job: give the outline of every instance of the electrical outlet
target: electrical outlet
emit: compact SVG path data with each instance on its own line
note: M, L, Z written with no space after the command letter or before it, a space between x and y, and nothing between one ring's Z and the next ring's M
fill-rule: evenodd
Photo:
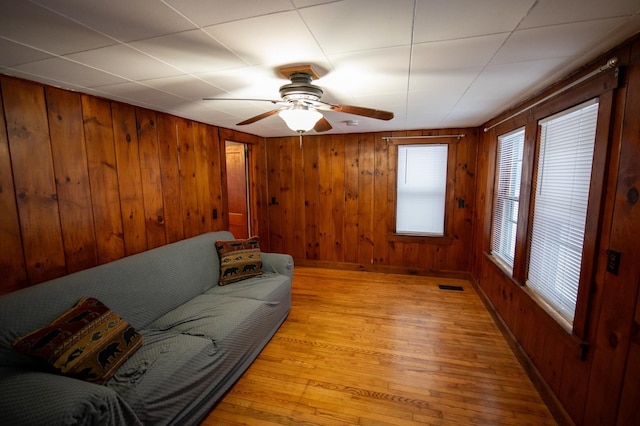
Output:
M607 252L607 262L606 271L618 276L621 254L621 253L617 251L608 249Z

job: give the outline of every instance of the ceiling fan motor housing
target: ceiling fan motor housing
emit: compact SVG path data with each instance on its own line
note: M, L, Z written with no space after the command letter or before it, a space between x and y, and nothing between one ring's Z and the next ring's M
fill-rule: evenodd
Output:
M291 83L281 86L279 90L282 99L286 101L302 101L306 100L315 101L319 100L323 93L323 90L319 87L311 83L312 79L310 74L299 72L290 75Z

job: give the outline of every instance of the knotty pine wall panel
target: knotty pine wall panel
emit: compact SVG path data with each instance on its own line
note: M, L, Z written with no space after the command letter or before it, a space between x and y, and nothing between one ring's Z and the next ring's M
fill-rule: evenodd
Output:
M145 219L145 225L147 245L149 249L155 248L166 244L166 233L164 215L164 205L162 195L162 182L160 165L158 131L156 113L148 109L136 108L137 128L140 162L140 169Z
M0 293L6 293L53 278L206 232L227 229L224 192L224 151L219 128L166 114L5 76L0 76ZM255 221L254 232L262 237L267 251L266 152L264 139L236 132L226 132L226 136L252 144L251 162L256 166L252 170L255 216L264 218Z
M97 264L97 253L88 168L83 125L81 100L79 95L65 90L45 87L51 144L56 181L58 203L59 207L66 267L68 274Z
M161 176L164 211L164 216L163 220L165 224L167 243L171 243L184 239L184 232L182 220L182 212L180 195L181 191L180 182L180 173L178 139L178 134L177 117L168 115L159 114L157 118L158 120L158 132Z
M111 108L113 118L114 142L116 157L116 167L118 179L118 187L123 227L123 237L126 256L142 252L147 250L147 244L145 224L144 204L140 163L139 143L136 125L135 107L119 103L112 103Z
M345 148L344 135L331 135L331 149L330 153L331 165L331 221L330 232L333 238L331 242L330 256L329 261L340 261L344 259L345 206L345 168L344 164Z
M0 102L0 225L0 253L13 253L12 257L8 255L0 256L0 276L7 277L7 282L3 284L3 291L8 292L16 290L27 285L26 269L23 251L14 185L8 138L7 137L3 103ZM0 83L0 97L2 92L2 88Z
M85 139L88 167L92 191L91 191L98 258L98 264L106 263L124 257L125 253L123 229L121 212L113 128L110 104L108 101L89 96L82 95L82 103Z
M199 214L198 219L200 228L199 234L212 229L212 207L210 189L208 168L209 166L207 144L208 146L207 135L207 126L201 123L194 122L193 126L194 136L195 170L197 183L196 190Z
M185 238L189 238L198 235L200 231L199 214L200 216L197 194L197 182L193 130L193 124L182 118L178 118L177 124L180 189L181 215Z
M30 282L40 282L66 273L66 269L52 155L44 90L42 86L16 80L2 79L2 90L14 184L27 277ZM4 255L17 255L14 253L8 253Z
M223 201L223 195L226 185L223 181L223 172L225 164L224 153L220 144L219 133L215 127L209 126L205 126L206 128L203 137L206 142L207 168L210 208L211 219L210 230L224 230L227 226L224 221L226 217ZM267 192L263 190L260 191L261 186L265 184L264 179L258 177L266 175L261 169L257 177L249 177L253 188L252 193L262 194ZM261 198L257 196L259 199L252 208L257 212L261 212ZM264 151L254 150L252 155L260 155L263 163L264 161ZM262 229L259 223L254 223L251 229ZM261 163L260 158L254 161L259 164Z
M382 270L394 272L429 273L463 273L470 270L469 248L472 242L473 197L475 189L476 129L446 129L437 131L399 132L396 136L408 135L464 133L466 137L450 144L449 202L447 206L448 234L446 239L394 236L397 147L390 145L382 138L390 134L303 135L302 147L298 137L274 138L267 140L267 152L269 199L273 201L269 206L269 227L272 250L291 253L297 263L356 269ZM456 199L465 199L465 207L458 207Z

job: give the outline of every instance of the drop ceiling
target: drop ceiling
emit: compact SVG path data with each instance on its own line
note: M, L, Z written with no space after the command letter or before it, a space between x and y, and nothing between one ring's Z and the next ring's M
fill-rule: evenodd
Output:
M392 111L396 116L388 122L331 111L323 112L334 128L327 133L342 133L478 126L590 61L640 31L640 0L215 0L0 0L0 73L120 101L265 137L295 135L276 114L243 127L235 124L275 108L270 102L230 101L204 101L202 97L279 99L278 87L289 82L277 73L279 66L311 64L321 77L313 82L324 90L323 101ZM346 124L349 120L357 120L356 126Z

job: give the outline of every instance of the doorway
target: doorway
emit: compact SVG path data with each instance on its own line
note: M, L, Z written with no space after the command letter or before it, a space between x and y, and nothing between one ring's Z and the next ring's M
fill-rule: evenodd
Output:
M249 209L247 148L246 144L229 141L225 141L225 150L227 177L228 208L229 226L229 230L237 238L248 238L250 234L250 213Z

